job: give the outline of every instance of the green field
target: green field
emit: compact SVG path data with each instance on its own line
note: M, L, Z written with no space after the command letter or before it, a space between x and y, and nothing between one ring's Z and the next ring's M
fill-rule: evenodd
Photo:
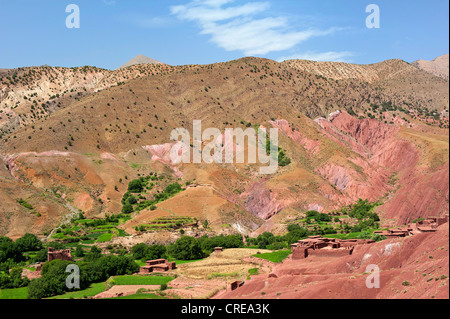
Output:
M141 276L133 275L129 276L125 275L126 276L118 276L114 277L114 283L117 285L157 285L166 284L173 280L174 278L175 277L165 276Z
M27 299L28 297L28 287L24 287L22 288L8 289L4 289L0 290L0 299Z
M258 275L259 273L258 268L253 268L248 270L249 275Z
M113 235L114 234L109 233L105 233L101 235L100 235L97 240L97 242L106 242L110 241Z
M270 253L268 253L256 254L252 256L255 257L267 260L275 263L279 263L281 262L288 257L291 253L291 251L289 250L280 250L282 251L277 251Z
M139 260L135 260L136 263L141 267L146 265L147 264L143 261Z
M103 281L102 283L98 283L90 284L92 285L88 288L84 290L69 292L65 294L48 298L49 299L78 299L86 297L91 297L105 291L105 284Z

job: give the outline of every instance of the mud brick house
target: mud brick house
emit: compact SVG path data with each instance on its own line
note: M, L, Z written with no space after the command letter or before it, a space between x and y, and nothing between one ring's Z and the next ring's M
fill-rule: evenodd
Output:
M413 231L413 228L411 227L407 227L405 228L399 228L382 231L375 231L374 234L378 234L378 235L387 237L388 238L392 238L405 237L411 235Z
M22 274L22 277L26 277L31 280L34 279L40 278L42 275L42 266L46 263L38 263L40 264L36 264L35 271L26 271L24 270Z
M71 250L69 249L60 250L56 250L53 248L49 247L48 250L48 261L53 261L51 260L59 259L68 261L72 261Z
M176 269L176 263L174 262L169 262L165 259L159 259L155 260L152 260L146 261L146 265L141 267L140 268L140 274L148 274L154 272L163 272L171 270Z
M447 214L441 217L428 217L427 219L418 221L415 223L408 225L413 229L413 233L430 232L435 232L439 226L440 226L448 222L449 218L449 214Z
M55 250L54 248L49 247L48 249L47 256L47 260L50 261L57 259L63 260L70 261L72 260L71 251L70 249L59 250ZM42 275L42 268L45 263L38 263L40 264L36 264L35 271L27 272L24 276L31 280L32 279L40 278Z
M360 239L344 240L329 238L325 238L321 236L311 236L306 239L301 240L297 243L291 245L292 255L292 259L295 260L307 258L308 256L329 257L340 257L350 255L352 254L355 246L357 245L373 243L373 240L366 240Z
M428 217L427 219L419 221L415 224L419 227L421 226L425 227L429 227L436 228L445 223L448 222L448 215L446 215L442 217Z

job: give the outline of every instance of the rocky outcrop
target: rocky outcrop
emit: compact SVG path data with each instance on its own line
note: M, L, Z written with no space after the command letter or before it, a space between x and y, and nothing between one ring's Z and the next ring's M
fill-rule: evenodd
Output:
M245 204L245 209L260 218L266 220L276 214L284 208L284 204L277 201L275 194L272 193L272 191L266 188L264 182L254 184L251 188Z

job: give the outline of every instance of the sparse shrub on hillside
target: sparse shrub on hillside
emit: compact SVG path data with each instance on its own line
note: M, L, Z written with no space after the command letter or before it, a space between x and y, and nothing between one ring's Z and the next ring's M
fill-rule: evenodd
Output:
M33 210L34 209L32 205L28 204L27 201L23 200L25 199L19 198L17 201L19 204L26 208L30 210Z
M124 204L122 208L122 213L127 214L131 214L133 211L133 206L129 203L128 202Z

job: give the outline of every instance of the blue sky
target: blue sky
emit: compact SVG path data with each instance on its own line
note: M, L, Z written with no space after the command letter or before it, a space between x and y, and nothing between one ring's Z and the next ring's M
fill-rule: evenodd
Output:
M0 0L0 68L11 68L44 64L67 67L89 65L111 69L115 69L137 55L142 54L172 65L203 64L227 61L247 56L264 57L279 61L290 58L305 58L315 60L340 61L363 64L380 62L387 59L398 58L411 62L420 59L430 60L449 51L449 2L445 0L417 1L413 0L249 0L45 0ZM80 7L80 29L70 29L66 28L66 6L73 3ZM366 24L366 6L373 3L380 7L380 29L367 29Z

